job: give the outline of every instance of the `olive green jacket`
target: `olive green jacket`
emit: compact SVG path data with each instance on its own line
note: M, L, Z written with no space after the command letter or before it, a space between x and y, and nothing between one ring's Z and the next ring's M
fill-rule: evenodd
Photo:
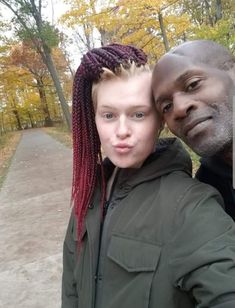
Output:
M160 150L149 158L142 168L134 170L120 170L111 201L113 212L102 236L105 240L102 263L102 277L97 273L99 253L100 221L99 192L97 191L88 212L83 233L83 242L78 258L76 246L76 224L72 213L65 240L63 260L64 264L62 288L62 308L189 308L194 307L235 308L235 225L231 218L225 213L218 202L222 202L220 196L214 189L193 179L189 175L191 166L188 158L177 140L170 140L168 146Z

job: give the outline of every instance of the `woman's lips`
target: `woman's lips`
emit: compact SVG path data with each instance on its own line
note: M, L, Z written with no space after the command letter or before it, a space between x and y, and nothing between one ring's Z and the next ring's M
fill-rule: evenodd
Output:
M131 151L133 147L134 146L132 146L128 144L118 144L114 146L114 147L116 151L116 152L121 153L127 153Z

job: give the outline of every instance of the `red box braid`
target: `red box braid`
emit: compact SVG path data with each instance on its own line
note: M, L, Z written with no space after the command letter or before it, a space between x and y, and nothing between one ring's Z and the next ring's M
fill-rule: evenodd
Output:
M96 127L95 120L95 113L91 95L92 91L92 83L100 78L104 67L114 72L121 64L125 65L125 63L135 62L137 66L146 65L147 58L143 51L132 46L116 44L112 44L99 48L95 48L84 55L75 75L73 87L72 129L73 131L73 171L72 194L72 202L74 202L74 212L77 219L77 225L78 241L81 242L81 233L89 204L91 201L97 182L98 168L101 168L101 208L103 209L105 198L106 185L104 177L100 141Z

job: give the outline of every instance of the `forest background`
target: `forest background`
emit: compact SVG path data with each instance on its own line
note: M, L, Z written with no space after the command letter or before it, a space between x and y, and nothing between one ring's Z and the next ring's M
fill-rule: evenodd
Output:
M235 54L235 0L109 0L59 0L60 4L64 4L63 11L59 13L60 18L56 20L53 16L58 15L59 6L51 0L0 0L0 147L10 136L9 132L38 127L67 127L69 132L71 128L71 104L72 84L75 71L79 64L82 54L93 48L113 42L132 44L143 49L149 56L150 63L154 64L159 58L172 47L185 41L203 38L213 40L225 46ZM48 6L51 6L51 10L48 17Z

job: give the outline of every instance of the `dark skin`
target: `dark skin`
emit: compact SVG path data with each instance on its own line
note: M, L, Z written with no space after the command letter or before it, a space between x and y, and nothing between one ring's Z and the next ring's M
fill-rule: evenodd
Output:
M153 72L152 87L156 106L162 115L170 130L192 148L198 155L206 157L216 155L221 156L227 163L232 164L232 104L235 93L235 70L225 70L220 68L224 60L221 57L228 57L227 53L223 54L223 50L214 51L220 58L216 61L212 53L213 63L209 63L208 53L205 51L205 59L202 52L206 47L199 41L192 44L184 44L178 48L178 53L169 53L163 56L156 65ZM219 63L217 68L215 63Z

